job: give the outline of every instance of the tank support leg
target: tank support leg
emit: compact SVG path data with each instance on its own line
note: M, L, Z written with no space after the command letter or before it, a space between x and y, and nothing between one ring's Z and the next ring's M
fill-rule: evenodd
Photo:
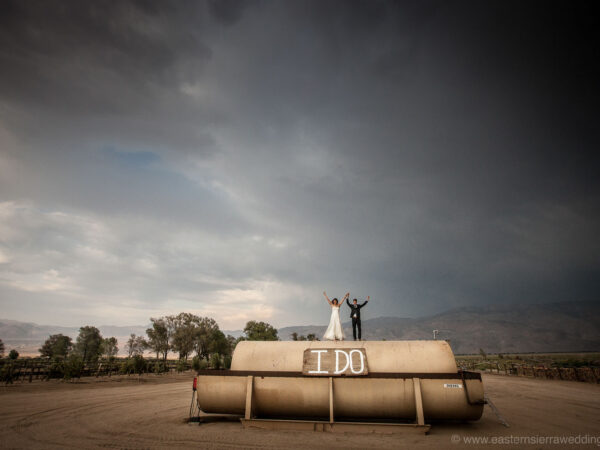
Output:
M329 376L329 393L330 419L330 423L334 423L334 414L333 393L333 378Z
M249 375L247 378L246 402L245 407L245 420L249 420L253 418L253 403L252 399L253 395L253 376Z
M413 378L414 392L415 397L416 415L417 425L424 425L424 417L422 397L421 389L420 380L419 378Z
M489 397L485 393L484 397L486 404L488 404L499 420L505 427L509 427L508 423L500 413L499 411Z

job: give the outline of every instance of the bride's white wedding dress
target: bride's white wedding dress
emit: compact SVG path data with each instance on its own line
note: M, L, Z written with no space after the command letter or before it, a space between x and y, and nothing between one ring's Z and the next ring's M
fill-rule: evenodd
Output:
M343 340L344 336L341 324L339 315L340 305L331 305L331 316L329 325L323 337L326 340Z

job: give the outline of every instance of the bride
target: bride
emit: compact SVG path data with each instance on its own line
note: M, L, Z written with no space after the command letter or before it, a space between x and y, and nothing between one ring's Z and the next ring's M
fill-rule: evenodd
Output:
M327 301L331 307L331 316L329 325L323 337L327 340L344 340L344 336L340 320L339 311L340 307L340 303L337 298L330 300L327 295L325 291L323 293ZM349 293L346 293L344 297L341 302L342 304L345 299L349 297Z

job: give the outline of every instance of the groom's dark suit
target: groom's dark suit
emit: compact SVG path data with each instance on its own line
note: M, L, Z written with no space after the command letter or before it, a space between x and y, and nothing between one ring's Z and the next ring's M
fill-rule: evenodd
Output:
M355 304L351 303L347 297L346 301L351 310L350 318L352 319L353 335L355 341L357 338L357 327L358 329L358 339L361 340L361 326L360 309L368 303L368 300L361 304Z

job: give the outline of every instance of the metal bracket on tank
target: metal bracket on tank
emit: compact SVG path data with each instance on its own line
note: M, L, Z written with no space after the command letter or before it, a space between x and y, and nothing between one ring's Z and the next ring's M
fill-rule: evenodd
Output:
M465 377L465 372L461 370L460 373L462 381L463 387L464 385L464 390L466 397L467 403L470 405L482 405L486 403L485 399L482 399L474 401L471 400L468 390L468 388Z

